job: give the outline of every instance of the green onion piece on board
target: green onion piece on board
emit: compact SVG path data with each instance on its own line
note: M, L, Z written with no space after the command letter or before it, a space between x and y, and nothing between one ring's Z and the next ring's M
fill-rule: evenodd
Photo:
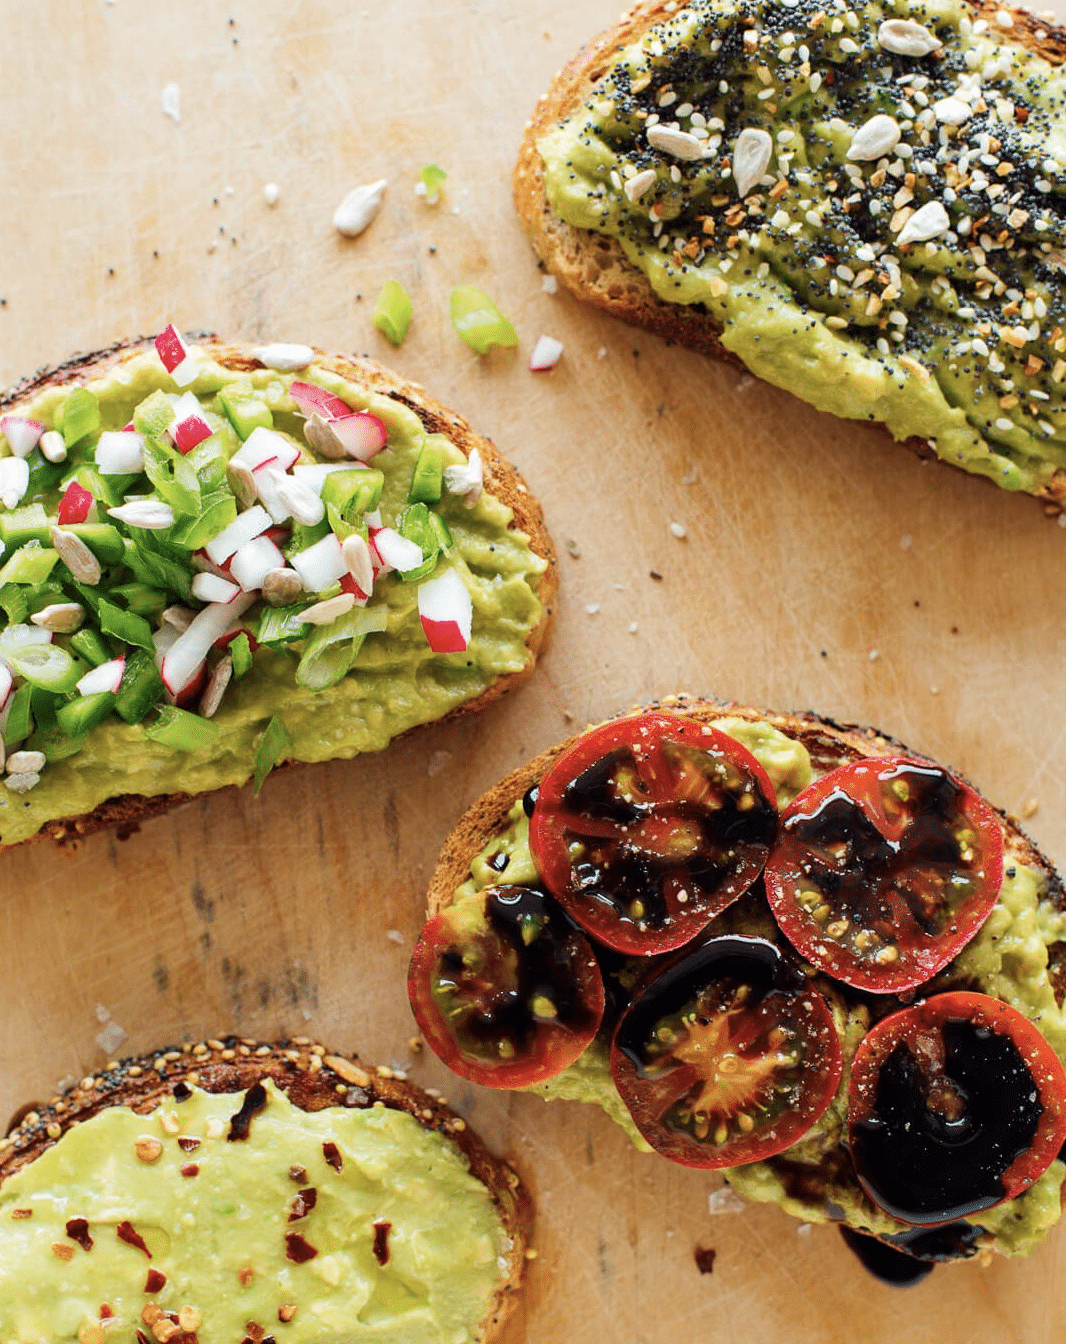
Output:
M4 656L14 672L32 686L55 692L72 691L85 668L73 658L66 649L51 643L34 643L5 648Z
M450 302L450 317L454 328L470 348L480 355L486 354L492 345L510 348L518 346L518 337L514 328L484 291L475 286L461 286L452 291Z
M420 183L424 190L423 193L427 203L432 205L437 203L441 189L448 176L447 172L437 164L432 163L425 166L420 173Z
M82 737L91 729L101 723L110 716L115 706L117 696L111 691L103 691L84 696L68 702L59 708L56 715L60 728L71 737Z
M284 756L286 752L292 750L293 742L280 716L273 716L270 721L259 744L253 778L255 795L258 796L267 776Z
M176 750L188 752L197 751L214 743L220 731L218 726L213 721L172 706L163 706L155 722L145 728L146 736Z
M413 306L410 297L399 282L395 280L387 280L381 289L372 314L372 322L387 338L395 346L399 346L404 340L413 315Z
M234 679L239 679L251 669L253 661L249 639L247 633L240 633L228 644L228 649L232 662Z

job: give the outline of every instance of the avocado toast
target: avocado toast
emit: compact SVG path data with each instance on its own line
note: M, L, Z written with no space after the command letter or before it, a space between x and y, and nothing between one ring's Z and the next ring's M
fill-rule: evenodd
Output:
M25 1115L0 1146L0 1331L7 1340L101 1344L115 1331L145 1341L298 1340L491 1341L509 1315L523 1270L531 1213L528 1196L512 1169L491 1155L458 1115L389 1069L372 1069L302 1039L275 1045L232 1039L183 1046L114 1064Z
M188 347L171 327L162 337L74 359L21 385L4 399L0 423L5 438L2 589L7 771L0 789L0 844L42 835L65 840L115 822L124 827L197 793L258 778L276 762L325 760L377 749L413 726L485 705L530 673L549 624L555 587L554 557L539 508L512 467L462 420L415 387L368 360L284 346L242 347L209 340Z
M882 424L906 446L1058 505L1066 498L1062 425L1066 309L1061 276L1063 167L1057 137L1066 35L1028 12L985 3L824 5L808 0L789 5L703 0L685 3L638 3L559 74L527 127L515 176L516 205L539 260L578 296L626 320L706 354L737 363L826 411Z
M833 1222L929 1260L970 1256L987 1249L1027 1254L1059 1216L1063 1176L1057 1129L1035 1138L1045 1120L1062 1126L1066 907L1057 873L1014 823L943 770L872 729L838 725L814 715L766 713L731 704L680 697L632 712L542 754L476 802L446 841L430 885L428 925L413 959L409 986L415 1011L431 1045L462 1075L498 1086L528 1086L545 1097L596 1101L633 1136L686 1165L719 1167L739 1193L779 1205L806 1222ZM950 1156L941 1136L905 1157L885 1106L924 1084L886 1085L869 1117L870 1088L854 1093L851 1078L885 1023L900 1022L901 1041L924 1003L959 1011L954 1032L984 1034L964 1013L1004 1013L1054 1075L1039 1120L1019 1148L1043 1147L1041 1175L976 1195L969 1185L987 1165L964 1143L960 1187L950 1190L937 1173ZM660 1041L685 1036L666 990L715 958L755 964L756 985L770 973L786 1004L775 1030L816 1009L810 1034L812 1067L778 1081L789 1102L787 1123L759 1089L776 1076L766 1044L729 1064L713 1044L719 1015L709 1014L703 1044L676 1047L695 1112L657 1107L632 1086L632 1070L653 1081L661 1071L626 1034L626 1025L650 1014ZM743 758L761 783L718 812L731 856L716 876L708 837L691 849L694 816L678 799L699 797L704 785L666 788L668 825L638 807L643 785L626 784L631 734L700 735L708 729L729 771ZM870 791L869 773L885 767L889 797L927 796L908 839L872 805L852 804ZM790 830L829 815L831 823L797 870L787 866ZM907 1198L940 1206L905 1209L903 1196L885 1193L880 1166L918 1173ZM523 999L522 949L553 938L562 949L528 965L537 996ZM893 1134L887 1157L854 1159L869 1129ZM464 999L466 967L496 967L501 979ZM934 878L949 834L958 836L963 869ZM656 914L672 853L689 877ZM860 889L849 893L840 855L859 855ZM696 910L701 866L711 872L714 905ZM1015 1096L1011 1069L1002 1060L992 1072L1003 1095ZM905 966L934 929L931 960ZM913 844L918 878L896 856ZM522 936L507 953L507 920ZM498 964L486 917L504 949ZM633 913L633 889L650 912ZM559 985L580 986L569 999Z

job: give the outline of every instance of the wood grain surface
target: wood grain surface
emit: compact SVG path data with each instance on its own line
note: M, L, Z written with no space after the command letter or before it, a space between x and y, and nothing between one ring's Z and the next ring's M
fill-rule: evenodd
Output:
M441 1085L490 1142L520 1165L539 1198L538 1255L511 1342L641 1344L728 1339L802 1344L1054 1341L1066 1334L1066 1231L1056 1231L1031 1260L945 1269L906 1292L870 1280L830 1229L804 1229L772 1208L710 1217L706 1200L718 1179L635 1154L622 1133L591 1109L490 1093L453 1081L434 1060L411 1059L403 978L436 848L465 806L504 773L580 724L647 697L680 689L873 723L972 777L995 803L1017 812L1037 806L1026 826L1057 862L1066 864L1063 675L1066 664L1066 533L1035 504L910 456L873 431L828 419L787 396L546 293L510 208L509 173L523 123L553 72L615 15L617 0L380 0L375 6L323 1L2 0L6 58L0 90L0 380L7 383L72 353L174 323L238 338L308 341L383 357L464 414L513 459L543 502L562 560L562 592L553 644L532 681L479 719L415 734L380 757L289 772L268 783L260 800L233 792L151 822L126 842L98 835L72 855L41 845L3 855L0 877L0 1115L127 1050L233 1031L264 1038L304 1032ZM456 283L482 284L517 325L522 349L475 358L449 329L447 295ZM368 321L374 295L390 276L407 286L417 310L407 343L394 354ZM387 177L385 208L361 239L341 239L331 213L351 186ZM450 172L443 201L431 209L412 193L420 167L433 160ZM566 343L556 371L532 376L525 359L542 332ZM181 121L163 115L162 88L180 85ZM699 1247L717 1252L710 1275L694 1262Z

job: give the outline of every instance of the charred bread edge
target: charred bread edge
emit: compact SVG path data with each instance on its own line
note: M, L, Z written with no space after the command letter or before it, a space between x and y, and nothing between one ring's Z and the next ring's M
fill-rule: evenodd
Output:
M685 7L670 0L639 0L614 26L595 37L556 76L525 127L514 175L513 187L515 206L539 260L579 298L630 324L746 371L745 363L721 345L722 328L701 305L671 304L659 298L642 272L630 263L619 243L613 238L567 224L552 212L544 191L544 162L537 148L538 139L578 109L610 67L619 51L639 38L646 29ZM1000 42L1016 44L1056 65L1066 62L1066 30L1023 9L1006 7L1015 20L1012 30L995 29ZM1066 470L1059 468L1035 495L1047 504L1046 512L1057 516L1066 506ZM1005 6L992 0L963 0L976 17L991 20ZM913 436L901 442L924 460L937 457L928 440Z
M552 619L558 584L557 560L541 509L517 471L487 439L473 431L466 420L430 396L421 386L402 379L367 357L326 352L315 348L315 363L375 393L391 397L417 414L427 432L444 434L468 457L475 447L482 457L486 490L513 511L513 526L528 535L532 552L548 563L538 582L543 617L526 642L530 655L523 670L501 677L478 696L433 721L438 724L483 709L529 676L546 640ZM84 815L50 821L22 844L48 838L62 845L76 845L85 835L114 826L122 839L137 831L140 822L207 793L154 795L118 794ZM49 388L102 377L126 358L153 348L152 338L139 338L94 352L78 354L57 367L41 369L0 396L0 413L9 411ZM198 332L188 337L225 368L239 373L265 368L248 347L218 341L212 333ZM289 761L282 769L302 763ZM234 785L210 792L223 793ZM16 846L0 845L0 852Z
M872 727L837 722L810 711L790 713L765 711L727 701L678 695L635 706L611 718L620 718L651 710L666 710L708 725L727 717L767 723L806 746L815 768L823 772L858 759L896 753L943 765ZM451 904L457 888L469 877L471 863L493 837L505 829L511 807L542 779L554 762L583 736L580 732L541 754L503 779L470 807L447 838L431 878L427 901L430 918ZM1038 871L1048 882L1047 899L1066 910L1066 895L1060 875L1009 814L993 805L1003 827L1005 859ZM1060 1004L1066 991L1066 945L1056 944L1059 954L1048 967L1048 975ZM1059 1197L1066 1208L1066 1182Z
M533 1204L517 1173L491 1154L477 1135L445 1104L387 1067L367 1068L354 1056L335 1055L304 1037L269 1045L243 1038L226 1037L154 1052L107 1065L100 1073L87 1077L48 1102L20 1112L6 1138L0 1139L0 1184L58 1142L64 1132L109 1107L124 1106L145 1115L165 1103L180 1099L180 1086L196 1086L212 1094L239 1093L270 1078L299 1108L312 1113L331 1106L364 1109L379 1103L412 1114L425 1129L441 1133L463 1153L474 1176L486 1187L511 1244L505 1251L506 1275L481 1326L482 1339L492 1339L512 1311L524 1268L532 1226Z

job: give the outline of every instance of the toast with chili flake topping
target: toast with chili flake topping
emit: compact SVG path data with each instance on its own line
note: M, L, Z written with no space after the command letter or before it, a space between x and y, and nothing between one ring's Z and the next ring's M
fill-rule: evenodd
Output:
M1020 1033L1035 1029L1066 1094L1066 900L1059 875L1012 818L985 802L963 780L873 728L836 723L812 713L778 713L682 695L629 711L541 753L475 802L445 841L428 889L429 922L413 958L408 990L426 1039L458 1074L492 1086L529 1086L547 1099L596 1100L634 1139L688 1165L718 1167L736 1190L754 1200L776 1203L805 1222L835 1222L858 1237L860 1255L875 1239L904 1258L882 1271L918 1278L926 1262L969 1257L990 1250L1024 1255L1059 1217L1064 1174L1055 1136L1040 1180L1003 1202L929 1226L893 1215L869 1193L851 1158L849 1074L871 1029L912 1003L973 999L1009 1014ZM730 941L773 951L828 1005L842 1049L814 1127L788 1144L732 1161L682 1154L622 1089L626 1071L615 1072L632 1045L620 1027L630 1003ZM932 781L938 803L914 810L914 845L940 846L939 817L958 816L948 824L983 902L977 929L953 942L967 916L965 905L951 909L949 946L898 990L898 967L917 944L899 911L887 927L849 907L850 919L872 931L841 954L848 918L834 893L843 877L811 878L810 855L872 852L868 819L858 830L848 810L795 869L788 847L792 830L860 796L879 768L905 805ZM761 843L763 869L687 938L647 942L636 956L615 922L639 919L626 904L635 891L644 906L668 889L659 867L690 843L693 826L714 826L687 808L705 791L682 757L653 755L664 716L666 739L719 753L713 759L748 770L756 788L735 814L719 801L731 855ZM496 1017L475 994L446 1007L459 1035L441 1029L430 1005L433 965L457 967L472 930L479 930L479 966L492 965L491 937L505 938L506 910L515 910L523 944L558 919L556 927L573 983L597 961L605 989L585 999L586 1018L578 1023L572 1002L539 1012L536 1022L571 1030L574 1047L542 1039L531 1022L500 1045L500 1061L470 1049ZM516 1073L514 1041L543 1042L530 1049L538 1065L552 1052L573 1061L560 1071ZM756 817L760 793L779 814L760 841L738 829L744 814ZM644 798L682 814L675 839L655 813L645 823L629 811ZM649 921L650 930L679 926L696 897L691 889ZM545 951L536 965L537 994L552 993L551 963ZM621 848L596 851L613 824L624 834ZM813 939L796 920L820 900ZM1066 1125L1060 1094L1045 1105ZM627 863L644 876L626 887ZM693 852L694 874L711 849ZM817 901L799 899L812 881ZM636 833L650 826L650 848ZM676 1004L662 1021L676 1024Z
M983 0L963 0L963 28L917 3L862 7L844 18L818 0L797 3L641 0L567 63L540 100L524 134L514 178L514 201L539 261L578 297L633 325L744 368L831 413L879 422L910 449L1040 497L1054 515L1066 504L1066 460L1048 407L1061 409L1066 302L1061 269L1063 237L1052 205L1061 173L1052 144L1063 87L1066 31L1031 13ZM942 324L931 312L944 298L961 315ZM791 333L764 322L773 305L790 320ZM985 402L988 413L958 418L971 400ZM709 25L699 47L692 39L692 17ZM952 271L955 281L938 289L934 270ZM938 254L927 274L921 269L925 251ZM799 140L807 153L792 161Z
M43 836L66 844L107 825L124 830L195 795L262 776L274 765L355 756L417 726L482 708L530 675L550 625L557 581L555 558L540 508L517 473L488 440L420 388L367 359L294 346L239 346L205 336L186 343L171 327L162 336L81 356L24 382L0 399L0 594L0 684L7 766L0 789L0 847Z
M450 1108L388 1068L371 1068L301 1038L269 1046L243 1039L214 1040L124 1060L22 1114L0 1145L0 1301L0 1327L5 1339L103 1340L114 1328L143 1339L193 1341L200 1327L212 1336L230 1323L218 1313L230 1307L253 1342L278 1333L278 1323L310 1318L318 1324L314 1338L379 1339L385 1310L416 1313L419 1338L496 1340L513 1309L523 1273L532 1221L532 1201L514 1170L497 1158ZM94 1304L80 1324L63 1307L52 1320L47 1286L50 1265L64 1274L64 1293ZM448 1252L481 1256L478 1284L463 1291L463 1320L447 1317L464 1266ZM453 1221L465 1214L481 1222L491 1246L467 1240ZM245 1216L232 1213L244 1163L249 1165ZM33 1229L45 1221L38 1284L33 1273Z

